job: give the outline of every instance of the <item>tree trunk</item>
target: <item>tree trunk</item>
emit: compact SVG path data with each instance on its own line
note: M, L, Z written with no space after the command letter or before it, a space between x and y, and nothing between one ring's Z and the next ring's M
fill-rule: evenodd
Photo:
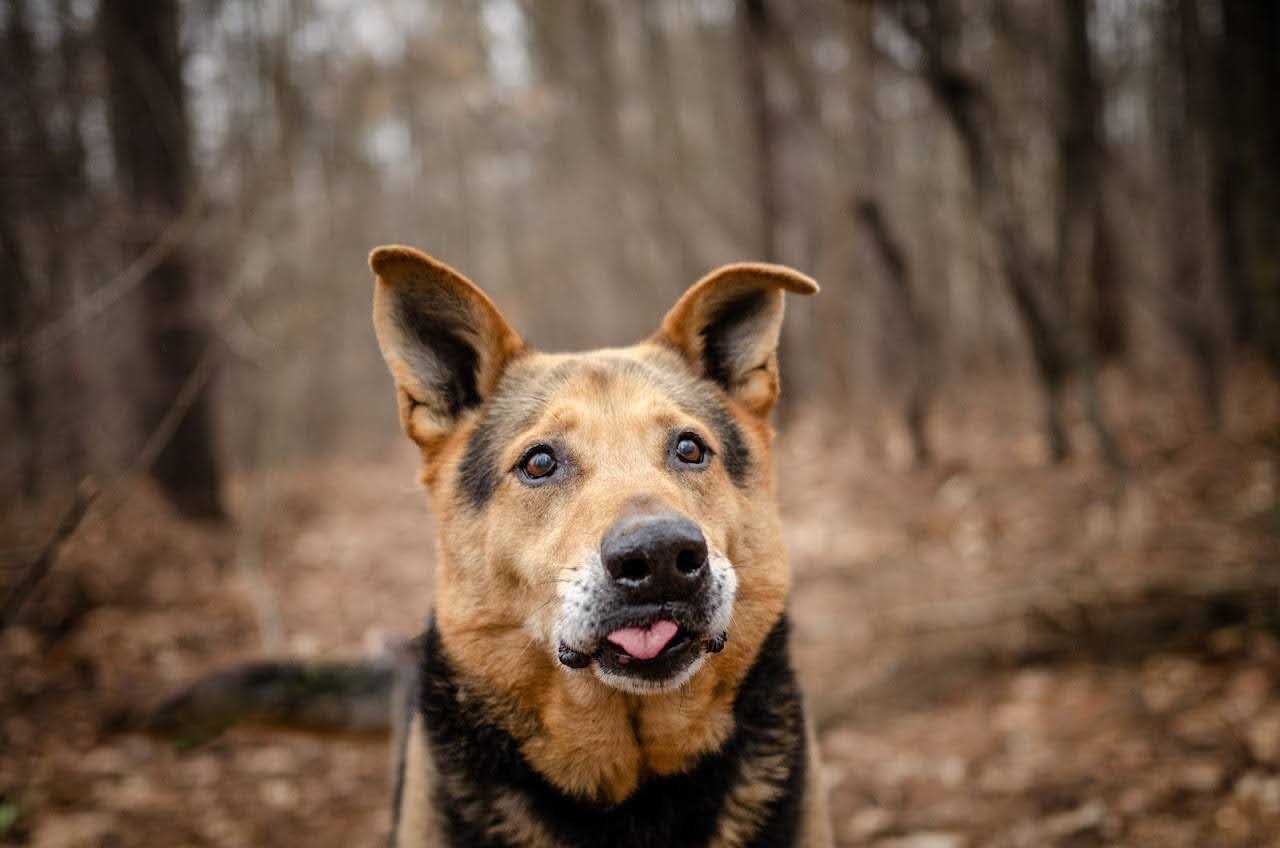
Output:
M80 126L85 109L83 35L77 28L70 0L58 0L59 35L56 53L58 72L57 96L62 100L67 113L61 127L48 133L51 181L46 201L51 205L45 220L49 248L46 259L49 293L46 313L51 321L59 319L75 310L80 254L66 245L79 244L86 235L85 224L91 219L88 183L86 173L86 149ZM53 351L52 400L46 412L57 417L57 467L66 482L79 479L88 460L86 435L81 426L86 406L86 386L77 338L73 337Z
M113 59L107 63L109 123L119 186L130 207L132 228L127 240L131 252L140 252L193 202L194 180L179 40L179 8L176 0L103 0L99 9L99 26L104 52ZM180 246L158 265L143 284L145 348L150 358L151 382L141 406L148 429L156 428L197 368L210 344L210 333L200 314L196 285L186 253ZM220 518L224 515L220 494L220 467L215 447L211 399L207 389L202 389L156 458L150 472L181 513L195 518Z
M1222 32L1217 54L1216 98L1205 98L1213 127L1214 192L1219 231L1220 265L1231 308L1234 333L1239 340L1254 342L1275 371L1280 372L1280 190L1280 115L1273 102L1280 83L1280 7L1272 0L1218 0Z
M611 175L611 179L596 180L592 187L597 208L615 207L615 218L603 222L601 234L609 264L609 271L621 285L634 286L644 283L641 274L636 270L632 254L633 239L629 237L628 203L619 201L619 183L625 196L629 191L629 164L620 117L624 108L615 59L615 23L612 17L612 6L595 0L581 0L570 19L575 22L580 64L577 91L585 95L583 109L599 173Z
M765 0L741 0L738 13L742 56L743 80L753 142L754 180L758 218L757 248L761 261L778 262L778 233L780 221L780 202L777 181L777 133L768 93L767 58L771 24Z
M4 366L8 374L9 396L14 422L14 438L10 444L17 452L18 493L24 498L31 499L39 492L39 446L42 441L35 411L36 398L34 369L25 346L25 334L31 296L31 286L14 216L15 211L9 197L12 168L5 131L0 127L0 281L0 338L6 345L7 354Z
M17 120L0 122L0 337L3 341L15 435L13 445L17 450L18 494L27 499L39 494L41 462L45 441L37 407L38 373L25 341L34 321L38 300L24 238L23 215L31 213L27 205L34 200L28 156L43 155L39 138L32 138L32 112L37 105L30 89L29 71L35 58L23 2L15 2L8 12L0 61L0 106L6 115L17 116ZM43 182L39 173L35 175L36 182Z
M927 435L927 420L934 389L933 381L935 336L933 328L917 302L913 291L909 264L898 240L890 230L878 202L871 198L862 198L855 203L856 216L881 263L891 300L908 328L908 338L905 343L914 359L912 364L911 385L907 394L904 418L912 447L914 464L918 467L926 467L932 460L932 451Z
M1090 320L1072 321L1074 302L1082 298L1118 302L1118 298L1104 287L1114 283L1114 278L1092 274L1107 267L1096 264L1097 253L1106 248L1102 210L1101 181L1104 158L1100 127L1103 96L1094 65L1089 36L1090 0L1061 0L1066 33L1066 53L1061 64L1061 89L1065 102L1058 129L1059 175L1056 284L1067 313L1067 326L1093 326ZM1104 459L1113 470L1122 470L1124 463L1105 416L1099 381L1099 356L1093 345L1095 333L1077 333L1074 346L1086 399L1087 416ZM1089 303L1088 316L1096 315L1096 304Z
M700 259L691 233L683 223L680 194L690 190L687 142L680 116L680 101L677 90L670 46L661 21L661 7L658 0L644 0L639 14L644 36L645 73L652 103L651 135L649 139L650 155L646 176L652 191L652 225L661 235L665 250L673 254L671 262L678 280L695 280L708 269Z
M1223 353L1212 319L1212 293L1206 279L1209 269L1200 242L1196 220L1202 193L1202 151L1205 126L1203 115L1205 100L1202 36L1197 3L1192 0L1175 0L1164 23L1163 46L1168 70L1160 102L1166 107L1159 113L1172 200L1166 212L1165 234L1167 246L1169 289L1168 320L1195 369L1200 398L1210 427L1216 430L1221 425L1223 384L1221 376ZM1223 282L1229 291L1237 271L1227 271L1236 261L1234 250L1225 239L1219 259ZM1227 200L1228 208L1234 208L1235 199Z

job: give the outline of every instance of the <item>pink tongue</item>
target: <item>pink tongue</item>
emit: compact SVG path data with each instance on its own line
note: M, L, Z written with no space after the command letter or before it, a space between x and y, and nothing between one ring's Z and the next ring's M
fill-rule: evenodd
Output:
M608 633L607 640L622 649L636 659L647 660L657 656L674 637L678 630L677 624L669 620L660 620L645 628L625 628Z

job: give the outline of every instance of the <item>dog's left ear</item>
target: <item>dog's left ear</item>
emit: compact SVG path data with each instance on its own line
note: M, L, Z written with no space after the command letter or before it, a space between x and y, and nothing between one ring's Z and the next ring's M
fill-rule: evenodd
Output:
M677 348L701 375L719 384L729 396L753 413L764 417L772 407L779 393L777 350L784 311L784 292L809 295L819 292L819 285L806 275L784 266L760 263L739 263L718 268L693 285L665 316L657 338Z

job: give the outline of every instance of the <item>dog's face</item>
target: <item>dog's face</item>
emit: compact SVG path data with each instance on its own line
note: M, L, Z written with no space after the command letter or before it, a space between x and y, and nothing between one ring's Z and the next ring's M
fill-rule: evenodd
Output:
M653 693L680 687L729 644L748 657L781 610L788 579L773 506L767 416L778 393L776 353L785 290L812 294L817 284L793 271L769 265L732 265L703 278L671 309L653 338L636 346L578 354L545 354L530 350L477 287L450 269L410 248L392 247L375 250L370 261L376 274L375 323L381 348L396 381L402 425L423 452L425 477L440 521L442 559L438 572L437 619L451 649L519 687L533 666L632 693Z

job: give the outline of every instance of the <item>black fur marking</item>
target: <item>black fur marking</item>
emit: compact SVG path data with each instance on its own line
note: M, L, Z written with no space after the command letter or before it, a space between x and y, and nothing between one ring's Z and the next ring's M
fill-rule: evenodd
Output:
M495 417L491 415L485 415L470 435L464 455L458 467L458 488L470 505L477 510L482 509L492 496L500 480L500 471L497 459L500 448Z
M732 372L736 331L740 330L744 324L748 324L771 305L771 298L778 296L770 290L757 289L719 305L709 317L701 332L703 339L703 363L705 374L712 380L727 390L733 387L734 378L738 376Z
M746 848L782 848L793 845L799 833L805 781L805 734L799 691L787 656L787 621L783 617L766 640L733 705L736 728L722 750L703 756L687 774L649 778L634 794L618 805L609 806L564 795L526 763L515 740L486 717L481 700L463 689L444 651L433 623L426 635L419 700L439 778L432 801L442 818L450 845L483 848L517 848L494 833L502 813L498 798L519 798L539 825L565 846L617 846L623 848L706 845L713 837L734 787L746 780L774 779L751 774L752 766L782 755L789 766L784 777L776 782L777 795L760 813L761 824Z
M664 354L650 358L648 366L628 360L621 361L627 366L639 368L662 387L684 411L708 424L714 431L721 445L721 458L732 481L741 488L747 485L752 466L752 457L742 433L723 401L724 394L720 386L710 384L692 373L682 355L673 348L664 348Z
M480 510L486 505L496 490L504 470L499 467L498 458L505 440L526 427L542 413L552 391L568 379L575 370L570 362L543 374L516 366L502 377L474 430L470 434L463 456L458 466L458 491L473 509Z
M415 370L440 397L448 413L455 417L462 411L480 404L481 399L477 383L479 359L478 352L468 338L467 308L441 293L413 291L397 294L396 306L398 322L417 342L421 349L413 354Z
M705 404L704 416L715 430L722 446L722 460L732 481L740 488L747 486L751 467L751 455L742 434L735 421L723 404L717 402Z

